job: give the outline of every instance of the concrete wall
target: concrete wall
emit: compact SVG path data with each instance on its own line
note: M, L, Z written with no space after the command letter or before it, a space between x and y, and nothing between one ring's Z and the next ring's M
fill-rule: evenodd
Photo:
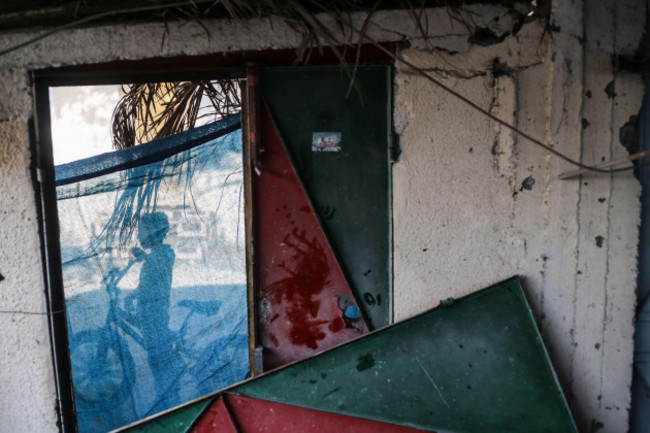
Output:
M635 300L639 184L631 173L585 176L581 179L559 181L557 175L573 167L500 126L405 68L400 68L397 77L396 112L398 121L407 124L402 133L403 157L394 169L395 311L398 320L422 311L447 296L460 296L514 274L522 276L539 325L581 431L625 432L628 428ZM431 72L448 86L567 155L588 164L624 157L626 152L619 140L619 131L640 108L644 88L640 75L618 72L611 58L615 54L631 55L639 48L645 24L645 5L641 2L609 2L582 5L557 2L551 22L552 35L531 23L496 47L474 47L455 55L408 49L403 56ZM490 71L490 60L497 56L514 72L496 76Z
M515 274L522 276L539 325L581 431L626 432L630 394L639 185L631 174L586 176L579 180L559 181L556 176L572 167L494 122L404 66L397 66L395 89L395 125L404 154L394 168L394 311L396 321L436 305L440 299L463 295ZM503 7L474 6L473 13L450 17L450 10L429 10L429 40L423 40L405 12L376 13L368 33L374 40L411 42L400 55L486 109L572 157L590 164L626 155L617 132L639 110L643 88L639 75L619 73L612 61L612 54L633 54L642 38L646 6L644 1L554 2L550 26L534 19L509 36L516 23ZM68 30L0 58L0 275L0 310L17 312L0 314L0 381L5 395L0 400L0 423L3 431L57 432L55 408L56 398L49 341L35 202L29 169L27 122L33 112L28 71L52 66L242 50L297 47L301 39L283 24L259 19L246 27L228 22L209 22L210 38L198 23L171 24L168 35L162 24ZM503 42L482 45L469 43L470 30L458 23L464 19L491 30ZM0 50L24 40L29 34L0 35ZM364 16L352 17L361 26Z

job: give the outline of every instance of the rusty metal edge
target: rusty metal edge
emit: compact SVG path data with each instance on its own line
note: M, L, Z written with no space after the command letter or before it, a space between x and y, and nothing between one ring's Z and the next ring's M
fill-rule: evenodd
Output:
M256 375L255 360L255 349L258 345L257 318L257 299L254 252L254 237L252 187L253 158L257 159L257 149L259 137L259 129L257 111L258 90L257 86L258 78L257 67L246 67L246 80L242 84L242 127L244 182L244 204L246 239L246 267L249 343L249 371L252 378Z

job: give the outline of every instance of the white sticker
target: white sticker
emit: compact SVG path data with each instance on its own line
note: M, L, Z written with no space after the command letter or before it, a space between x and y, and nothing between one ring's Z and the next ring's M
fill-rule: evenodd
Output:
M312 138L312 151L319 152L339 152L341 149L341 140L342 134L339 132L314 132Z

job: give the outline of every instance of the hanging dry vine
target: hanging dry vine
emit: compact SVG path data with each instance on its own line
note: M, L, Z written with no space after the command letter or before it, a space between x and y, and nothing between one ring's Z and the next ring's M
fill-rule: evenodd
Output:
M200 120L204 123L217 120L239 112L241 108L241 100L238 81L233 79L223 79L211 81L191 81L133 84L123 86L124 95L114 109L112 117L112 130L113 148L124 149L145 142L179 133L194 128Z

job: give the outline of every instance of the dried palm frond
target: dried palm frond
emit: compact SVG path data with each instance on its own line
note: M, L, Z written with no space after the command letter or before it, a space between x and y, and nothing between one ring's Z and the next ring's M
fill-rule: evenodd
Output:
M222 79L213 81L191 81L133 84L123 86L124 95L114 109L112 119L112 128L113 148L123 149L155 139L175 134L195 127L197 123L217 120L241 111L241 100L238 80Z

